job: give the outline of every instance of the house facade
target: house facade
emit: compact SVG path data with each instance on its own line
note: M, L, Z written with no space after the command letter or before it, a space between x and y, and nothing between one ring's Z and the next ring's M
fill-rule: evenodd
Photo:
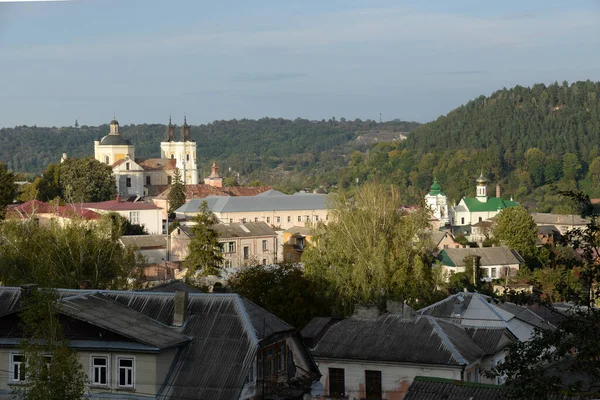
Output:
M208 294L179 291L173 293L78 290L59 289L57 293L58 313L70 348L75 351L87 377L86 398L95 399L105 398L174 400L195 398L220 400L269 399L310 399L311 382L319 379L318 370L294 328L236 294ZM19 314L21 301L26 292L20 288L0 288L0 331L4 335L0 345L0 362L9 373L0 375L0 397L8 399L17 398L14 391L26 378L21 367L27 362L18 344L24 339L20 326Z
M312 234L310 229L306 227L293 227L283 231L283 261L290 263L300 262L305 249L312 241Z
M503 246L495 247L469 248L447 248L442 250L438 256L439 266L447 280L454 273L466 272L467 262L475 262L481 272L481 276L490 280L516 276L520 266L524 261L520 255L515 251Z

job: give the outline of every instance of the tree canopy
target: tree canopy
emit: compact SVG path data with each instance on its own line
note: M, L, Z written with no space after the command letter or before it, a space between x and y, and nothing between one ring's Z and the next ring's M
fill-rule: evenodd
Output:
M181 177L180 170L176 167L175 171L172 184L168 196L168 205L169 207L168 212L173 213L179 208L185 204L186 200L185 189L183 184L181 181Z
M187 277L192 278L196 276L218 275L222 266L223 258L222 253L218 239L219 235L212 227L218 222L217 218L208 208L206 201L203 201L198 214L191 219L193 224L191 228L192 234L188 247L189 252L183 264L188 268Z
M12 203L16 195L15 177L14 173L8 170L5 164L0 161L0 219L2 219L4 215L4 211L7 205Z
M510 248L517 251L521 255L525 257L534 257L536 249L537 229L537 225L527 210L521 206L516 207L512 207L502 210L498 216L493 231L494 238Z

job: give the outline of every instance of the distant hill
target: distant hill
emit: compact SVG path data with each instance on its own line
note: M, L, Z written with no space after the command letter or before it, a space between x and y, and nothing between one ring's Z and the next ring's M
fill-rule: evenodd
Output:
M191 133L198 146L197 155L199 164L207 174L212 160L217 159L225 173L231 172L246 177L272 177L272 170L303 172L310 176L310 169L325 170L345 166L345 156L354 150L365 150L372 143L378 141L380 136L389 138L399 132L409 132L420 124L414 122L392 121L381 124L371 120L363 121L358 119L351 121L331 119L327 121L311 121L303 119L288 120L279 118L264 118L257 120L247 120L215 121L209 124L192 126ZM0 129L0 160L17 172L40 173L51 163L57 163L64 152L70 157L93 156L93 141L107 134L109 129L108 124L96 127L84 126L77 129L72 127L57 128L24 126ZM121 133L136 145L136 157L159 157L160 141L164 139L166 125L154 124L120 126ZM363 141L354 140L359 136L363 137Z
M600 197L600 82L586 81L548 85L538 84L528 88L519 86L500 90L487 97L481 96L429 123L421 125L410 133L405 141L387 144L377 143L368 155L348 166L341 174L354 175L362 181L373 178L396 183L405 188L405 202L417 202L428 189L435 175L452 201L474 193L474 180L482 171L490 180L490 185L501 184L503 193L540 210L567 211L549 184L554 182L560 189L581 189L590 195ZM352 181L344 181L347 186Z

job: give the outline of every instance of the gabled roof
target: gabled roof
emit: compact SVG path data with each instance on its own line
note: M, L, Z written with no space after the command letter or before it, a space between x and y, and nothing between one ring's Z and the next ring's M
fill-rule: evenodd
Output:
M504 327L465 327L466 330L469 335L482 349L487 354L495 354L517 339Z
M519 264L523 263L523 260L517 252L503 246L496 246L498 247L466 248L449 248L441 251L439 257L443 265L455 267L465 266L464 260L468 256L474 255L480 257L480 266L493 266L515 264Z
M218 196L210 196L203 199L193 199L175 211L178 213L193 213L198 212L203 201L207 202L209 210L220 213L237 212L272 211L309 210L323 210L328 208L326 204L327 195L321 194L304 194L300 195L287 195L253 196L226 197Z
M349 318L332 325L314 347L312 352L314 357L408 363L450 365L468 365L476 361L486 353L473 341L462 327L449 321L437 320L428 316L419 316L412 318L405 318L401 315L393 314L387 314L374 319Z
M37 213L51 213L54 211L54 207L47 203L33 199L21 204L11 204L6 207L8 213L15 213L19 214L23 216L30 216Z
M484 202L480 201L476 198L466 198L466 197L462 199L467 208L471 212L490 212L499 211L510 207L519 206L519 203L510 200L506 200L499 198L493 197L488 199Z
M416 376L406 394L403 400L505 400L504 391L504 387L499 385L484 384L467 382L440 378Z
M191 339L178 332L173 328L159 322L100 293L90 293L61 299L59 311L63 314L122 335L144 344L152 346L160 350L182 345Z

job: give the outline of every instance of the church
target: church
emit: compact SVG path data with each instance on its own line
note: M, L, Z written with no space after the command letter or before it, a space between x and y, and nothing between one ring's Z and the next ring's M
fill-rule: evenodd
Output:
M193 185L198 184L198 172L196 158L196 143L191 139L190 128L185 117L181 132L180 141L175 138L175 128L172 124L170 118L166 131L165 140L160 144L161 158L149 158L143 159L135 158L135 146L121 135L118 121L114 118L110 123L110 129L108 134L98 141L94 141L94 149L95 159L112 167L116 182L118 194L123 198L134 196L138 197L153 196L164 190L166 186L172 183L176 168L179 169L182 182L187 185Z

